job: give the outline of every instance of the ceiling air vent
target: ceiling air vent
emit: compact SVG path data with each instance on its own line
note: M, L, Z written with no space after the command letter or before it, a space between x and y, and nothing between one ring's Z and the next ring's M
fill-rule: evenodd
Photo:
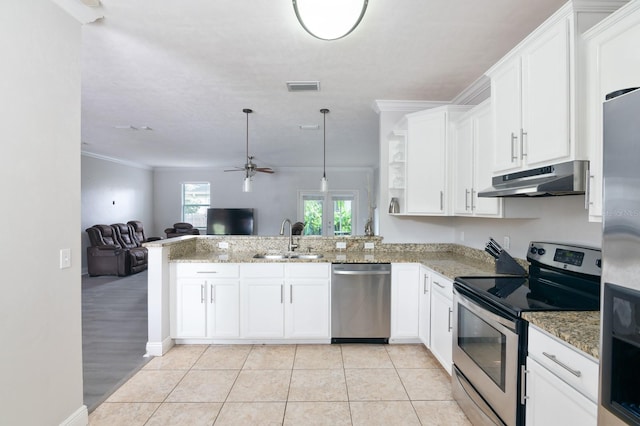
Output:
M319 91L319 81L289 81L285 83L287 84L288 91L292 92L309 91Z

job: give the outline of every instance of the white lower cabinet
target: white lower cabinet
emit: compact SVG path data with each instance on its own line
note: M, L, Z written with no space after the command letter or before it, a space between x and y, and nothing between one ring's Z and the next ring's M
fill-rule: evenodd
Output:
M285 304L285 337L293 339L330 339L330 322L329 318L330 308L330 263L317 263L315 264L288 264L285 269L286 280L285 281L288 292L288 297Z
M530 357L527 357L527 379L526 422L527 426L563 426L571 424L585 426L597 424L597 405L584 396Z
M249 338L284 338L284 278L278 279L273 279L265 278L261 279L242 280L242 316L243 322L242 337Z
M241 266L242 306L242 337L252 339L329 339L329 285L330 263L318 263L316 264L249 264Z
M430 348L432 353L445 369L451 374L452 362L452 341L453 335L452 331L453 323L453 281L432 272L431 283L431 344Z
M391 333L390 340L396 342L417 341L419 337L420 293L421 288L420 271L420 265L412 263L393 263L391 273Z
M531 324L529 330L526 382L526 425L549 426L574 424L584 426L597 425L598 362L584 353L547 334Z
M175 302L172 309L171 334L172 338L236 338L240 337L239 300L239 277L237 264L226 264L222 265L208 264L177 264L172 272L174 276L175 284L172 289L172 295Z

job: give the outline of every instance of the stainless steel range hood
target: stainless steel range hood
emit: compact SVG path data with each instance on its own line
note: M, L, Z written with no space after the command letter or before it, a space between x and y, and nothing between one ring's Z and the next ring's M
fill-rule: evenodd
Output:
M497 176L492 179L493 186L477 193L479 197L508 197L577 195L585 193L588 176L588 161L572 161L523 171Z

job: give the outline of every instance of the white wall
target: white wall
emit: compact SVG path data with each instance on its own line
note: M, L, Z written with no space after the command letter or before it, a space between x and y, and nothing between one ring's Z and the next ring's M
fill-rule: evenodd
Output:
M584 206L584 196L562 196L560 197L528 198L519 198L505 199L505 208L517 207L519 211L525 209L533 214L538 219L492 219L470 218L457 218L455 225L456 237L455 242L476 248L484 248L489 237L493 237L502 245L504 235L510 237L511 247L508 252L516 257L525 258L528 245L531 240L546 241L568 242L597 247L601 247L601 223L588 223L588 213ZM461 240L461 233L464 233L464 241Z
M24 1L0 1L0 137L3 161L0 170L0 190L3 200L0 218L3 228L3 243L0 247L2 274L2 295L0 299L0 333L3 345L0 355L0 425L56 425L83 411L81 329L80 237L79 230L80 220L80 24L48 0ZM59 269L59 251L63 248L71 248L71 268Z
M283 218L289 218L293 221L302 218L297 218L297 190L319 190L322 169L280 168L273 175L259 174L254 177L252 193L242 193L243 173L209 169L154 169L154 219L156 234L163 233L164 229L181 220L181 184L188 181L211 182L211 206L227 208L256 208L256 230L258 235L278 235ZM364 168L342 169L327 168L327 176L330 190L359 190L359 203L356 234L362 235L368 214L367 201L367 175L373 183L373 169Z
M88 154L82 154L81 161L82 218L80 232L82 236L82 268L86 273L86 248L89 244L88 237L85 229L96 224L126 223L130 220L142 220L147 237L156 236L163 236L163 234L152 234L154 227L152 210L153 206L152 202L153 190L153 172L150 168L98 157Z

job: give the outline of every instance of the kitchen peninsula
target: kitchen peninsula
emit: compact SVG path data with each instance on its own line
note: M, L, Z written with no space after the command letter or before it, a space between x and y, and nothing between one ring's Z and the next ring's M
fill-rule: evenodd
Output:
M317 259L272 259L256 258L255 254L276 253L286 253L288 237L233 236L186 236L144 244L149 249L149 340L147 344L147 355L159 356L165 353L174 343L171 333L172 292L171 288L172 270L181 264L254 265L329 265L333 263L386 263L411 265L413 270L400 272L404 283L408 275L415 281L409 284L416 293L411 301L415 306L406 321L416 321L414 329L418 328L418 296L422 289L426 289L425 273L440 277L442 282L449 281L449 295L453 278L460 275L485 275L494 273L493 259L482 251L455 244L384 244L382 237L297 237L298 252L320 254ZM416 331L415 339L402 340L420 342ZM337 243L344 243L344 248L336 249ZM418 267L426 267L428 271L419 271ZM403 320L396 317L397 322Z

